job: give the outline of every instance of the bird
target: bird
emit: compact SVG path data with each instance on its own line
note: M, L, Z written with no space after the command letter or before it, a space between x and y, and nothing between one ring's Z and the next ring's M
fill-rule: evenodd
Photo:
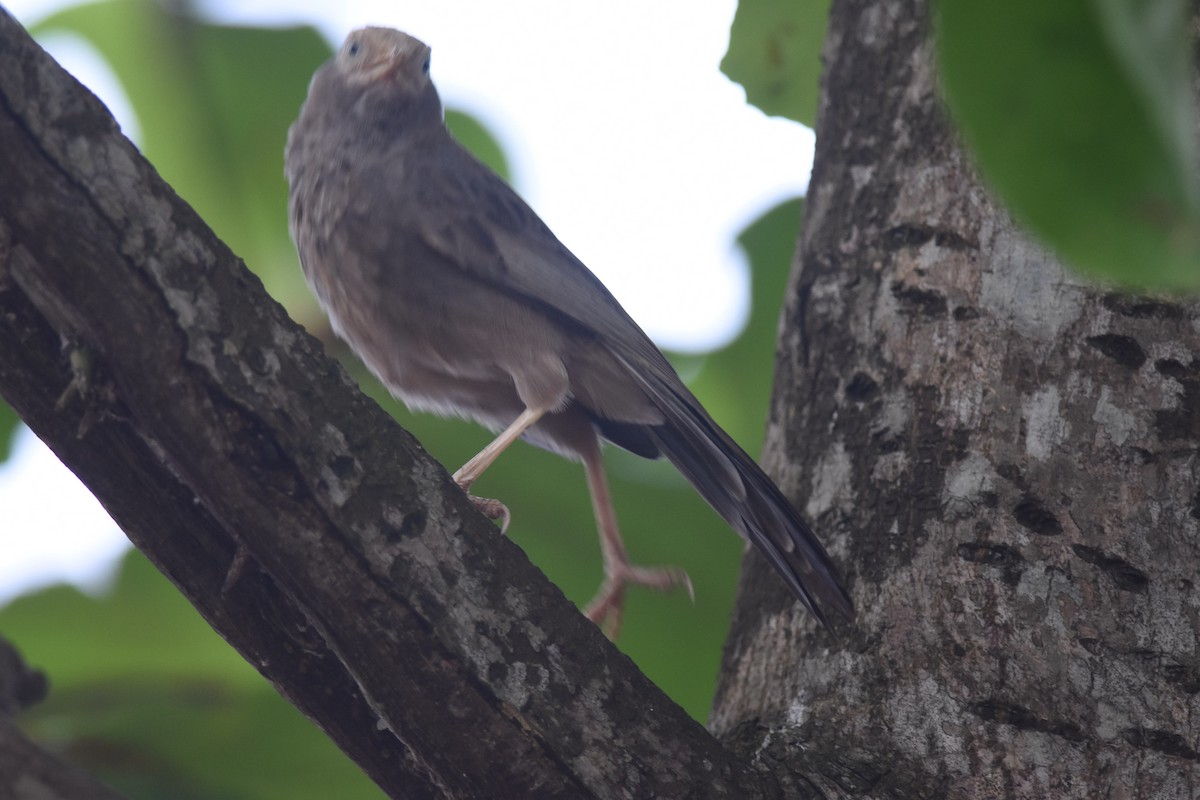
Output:
M829 611L852 621L853 605L820 541L771 479L709 415L656 346L593 273L567 249L509 185L460 145L445 126L443 107L430 74L430 48L419 39L392 28L368 27L352 31L333 57L315 71L298 117L288 131L285 155L290 230L307 281L335 330L384 385L413 410L474 420L499 435L452 475L480 510L506 528L511 515L501 501L470 495L471 486L518 438L582 464L598 529L605 575L596 595L583 611L613 639L619 630L628 586L694 591L688 574L679 568L632 565L621 536L602 459L602 444L609 443L646 458L666 457L730 526L760 552L819 623L831 630Z

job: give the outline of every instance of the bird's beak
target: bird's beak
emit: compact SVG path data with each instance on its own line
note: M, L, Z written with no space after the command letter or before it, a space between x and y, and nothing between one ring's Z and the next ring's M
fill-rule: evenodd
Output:
M392 46L381 60L380 67L380 77L393 78L399 70L401 64L403 59L401 49Z
M403 68L406 62L411 60L412 52L398 47L388 48L385 55L380 58L377 64L372 66L371 74L373 80L398 81L403 73Z
M387 56L377 60L364 70L368 78L371 82L393 78L396 73L400 62L390 52Z

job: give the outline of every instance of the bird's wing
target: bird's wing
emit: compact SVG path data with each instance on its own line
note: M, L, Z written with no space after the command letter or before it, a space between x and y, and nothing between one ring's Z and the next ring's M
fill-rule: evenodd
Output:
M516 294L542 308L547 314L595 335L624 367L626 373L664 415L664 424L645 426L654 442L726 521L761 551L818 620L828 624L821 607L831 607L847 618L854 616L852 606L836 575L835 568L815 535L760 467L712 420L657 348L594 275L552 233L527 205L502 181L464 152L455 157L473 162L456 164L427 186L428 191L440 184L447 193L437 206L448 211L422 233L425 244L454 267L505 292ZM446 199L470 197L469 204L449 205ZM444 184L446 179L464 181L457 186Z
M436 219L428 213L421 214L424 224L420 233L425 245L443 257L450 265L501 291L530 301L551 316L636 354L657 367L672 370L663 355L594 274L562 244L525 202L500 178L456 144L443 155L447 162L422 185L422 194L430 193L422 202L439 210Z

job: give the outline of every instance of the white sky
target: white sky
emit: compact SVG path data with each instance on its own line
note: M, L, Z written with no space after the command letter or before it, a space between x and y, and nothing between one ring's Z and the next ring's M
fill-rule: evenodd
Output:
M200 5L218 21L247 24L315 24L335 46L353 28L371 23L398 27L422 39L433 48L432 74L445 104L474 114L499 138L510 160L518 189L556 233L604 282L658 343L677 350L707 351L732 339L744 324L748 308L747 263L735 244L735 235L764 210L804 191L811 166L813 134L796 123L767 117L745 103L742 90L718 72L736 0L697 3L686 0L614 0L590 4L551 0L444 0L417 2L357 0L332 5L325 0L210 0ZM0 603L35 586L66 579L97 587L127 543L94 499L35 437L25 432L0 472ZM78 43L58 38L42 44L109 105L127 133L137 139L136 119L101 60ZM7 9L26 25L69 3L58 0L6 0Z

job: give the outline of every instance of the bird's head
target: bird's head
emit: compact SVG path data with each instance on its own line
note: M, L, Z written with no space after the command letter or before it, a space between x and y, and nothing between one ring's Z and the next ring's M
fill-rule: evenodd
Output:
M384 85L390 90L414 96L421 94L430 86L430 48L421 41L398 30L376 27L366 27L354 31L346 38L335 59L336 69L348 86L362 89Z
M398 30L367 26L354 31L348 36L336 55L318 70L312 80L301 120L319 128L337 127L353 129L356 125L368 132L387 130L392 137L399 131L436 130L443 125L442 107L437 92L429 75L430 48L421 41Z

